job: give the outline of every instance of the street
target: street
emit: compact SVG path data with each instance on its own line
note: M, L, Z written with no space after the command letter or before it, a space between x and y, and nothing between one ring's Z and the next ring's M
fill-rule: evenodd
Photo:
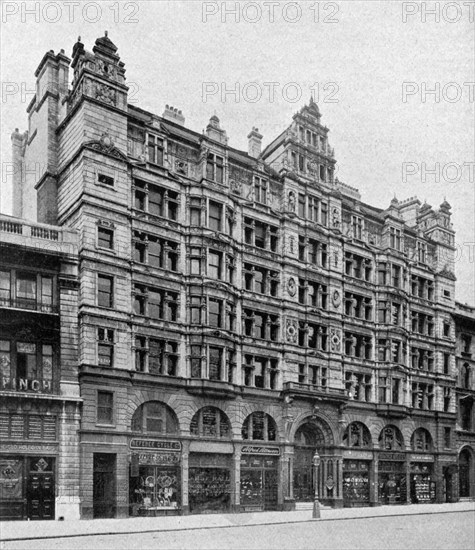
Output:
M466 510L428 514L401 515L392 517L366 517L347 519L325 519L314 521L268 525L245 525L225 527L217 527L129 534L82 536L67 538L13 541L2 543L2 549L40 550L67 549L146 549L151 548L182 549L299 549L376 549L433 550L437 549L472 550L475 546L475 511Z

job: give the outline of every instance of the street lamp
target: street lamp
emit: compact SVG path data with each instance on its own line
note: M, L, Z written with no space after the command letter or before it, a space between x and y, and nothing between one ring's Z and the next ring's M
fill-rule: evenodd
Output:
M314 475L315 485L314 498L312 518L315 519L320 519L320 507L318 499L318 468L320 464L320 457L316 449L312 461L314 469Z

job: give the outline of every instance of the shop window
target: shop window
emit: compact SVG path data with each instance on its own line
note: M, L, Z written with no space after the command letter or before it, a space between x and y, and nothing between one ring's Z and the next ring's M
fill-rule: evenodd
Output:
M109 308L113 308L113 277L105 275L98 274L97 278L98 284L98 306Z
M343 442L346 446L350 447L367 448L371 446L371 435L367 427L363 423L359 422L352 422L346 429L343 438Z
M378 440L380 448L384 450L393 451L400 451L404 450L404 444L402 435L398 428L394 426L386 426L381 432Z
M114 235L114 231L111 229L99 226L97 229L97 246L101 248L113 250L114 246L114 241L113 239Z
M135 412L132 418L131 430L135 432L162 434L178 434L178 420L173 410L164 403L157 401L149 401L140 406Z
M430 434L426 429L422 428L417 428L413 433L411 440L411 449L415 452L429 452L433 450L432 438Z
M108 391L98 391L97 396L97 424L113 424L113 393Z
M190 433L199 437L222 438L231 438L231 428L229 420L226 414L216 407L204 407L197 412L193 417L190 426Z
M242 428L242 438L245 440L276 441L277 437L277 426L271 416L263 412L254 412L246 418Z

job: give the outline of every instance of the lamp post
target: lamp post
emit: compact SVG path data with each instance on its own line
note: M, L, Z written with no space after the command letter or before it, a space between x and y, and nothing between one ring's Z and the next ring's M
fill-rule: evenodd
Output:
M320 464L320 457L316 449L312 461L314 469L314 477L315 485L314 498L312 518L315 519L320 519L320 507L318 497L318 468Z

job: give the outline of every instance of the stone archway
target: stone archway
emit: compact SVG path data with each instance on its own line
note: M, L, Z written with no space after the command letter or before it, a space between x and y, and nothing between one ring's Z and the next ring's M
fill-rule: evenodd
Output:
M459 478L459 498L470 498L475 496L474 466L474 458L472 449L469 447L463 447L458 456Z
M312 460L316 449L320 455L325 454L325 449L333 443L332 433L328 426L317 419L311 419L309 418L296 429L294 437L293 487L293 494L296 501L305 502L313 501L315 488L314 470Z

